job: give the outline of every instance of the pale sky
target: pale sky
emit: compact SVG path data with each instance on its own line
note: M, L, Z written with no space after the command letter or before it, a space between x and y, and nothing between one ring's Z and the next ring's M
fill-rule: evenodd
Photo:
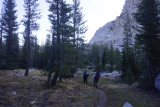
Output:
M86 42L90 42L89 41L94 35L94 34L96 31L97 30L108 22L113 20L117 18L116 17L120 15L121 11L122 11L125 0L81 0L81 2L82 12L84 16L84 20L87 20L86 26L88 26L88 31L84 34ZM46 0L39 0L40 5L39 9L41 10L41 14L42 16L40 20L38 21L40 24L40 30L35 32L39 40L39 42L40 44L45 42L45 40L46 36L49 32L46 30L50 28L50 24L48 18L48 13L49 15L48 8L48 4L44 1ZM25 0L16 0L16 4L17 4L16 10L18 10L17 15L18 15L18 19L19 23L23 18L24 11L23 8L23 1ZM18 32L23 32L24 29L23 25L20 25L20 28ZM2 4L3 0L0 0L0 11L2 7ZM65 0L70 3L71 3L72 0Z

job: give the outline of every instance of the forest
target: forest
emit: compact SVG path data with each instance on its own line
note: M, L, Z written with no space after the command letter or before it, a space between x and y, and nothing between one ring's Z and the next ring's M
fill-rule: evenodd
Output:
M65 79L73 78L78 71L86 69L92 72L97 72L104 73L102 72L110 73L114 71L118 71L121 75L119 81L124 83L130 85L136 82L139 84L139 88L144 90L151 91L160 91L160 83L158 83L159 89L155 88L155 80L160 72L160 30L159 3L155 0L142 0L138 6L138 10L137 13L133 14L135 21L140 25L134 28L137 32L135 36L135 41L132 40L133 35L131 29L132 25L132 21L129 19L128 14L125 15L126 19L126 23L124 23L124 33L123 44L120 49L113 46L113 42L109 43L91 44L85 43L83 36L87 30L86 22L80 6L80 0L73 0L73 4L69 4L64 0L45 0L49 5L49 12L48 19L51 25L46 38L44 45L38 45L38 35L33 35L35 31L39 30L39 25L38 21L41 17L41 12L39 8L38 0L24 0L24 6L25 14L21 20L25 29L23 33L23 43L20 43L20 38L18 33L19 25L17 19L16 0L3 0L2 9L0 16L0 73L4 72L8 70L15 70L22 69L25 71L24 74L25 79L30 78L30 69L32 68L41 70L40 74L45 77L45 82L43 85L43 89L50 89L54 87L59 86L59 81L66 81Z

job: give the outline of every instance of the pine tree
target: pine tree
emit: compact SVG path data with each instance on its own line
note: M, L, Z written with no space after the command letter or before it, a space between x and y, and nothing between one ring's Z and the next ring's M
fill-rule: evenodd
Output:
M96 62L95 68L96 72L101 72L101 58L100 60L99 52L97 52L96 57L95 64Z
M125 79L124 79L128 84L132 84L134 81L134 77L133 72L132 72L130 67L128 67L128 70L126 72Z
M33 39L33 46L31 47L33 47L32 51L31 60L31 64L33 68L36 67L34 68L39 68L40 66L39 67L40 62L40 58L39 60L40 56L40 52L39 54L40 50L39 52L40 48L40 46L38 44L37 36L34 36Z
M132 35L133 35L131 30L132 26L131 24L132 22L129 17L128 12L127 12L125 16L126 18L126 22L124 24L123 29L124 27L124 31L123 35L124 33L123 43L122 48L123 46L123 51L122 55L123 53L122 62L122 73L123 71L122 76L123 80L125 78L132 78L130 77L129 77L131 73L128 72L132 72L132 74L134 73L135 75L133 76L137 76L137 73L139 73L135 70L136 68L134 60L134 56L132 55L134 55L132 47L133 47L132 39ZM129 70L131 71L128 71Z
M66 34L64 36L64 32L65 34L66 32L65 28L66 30L68 28L67 23L70 23L67 21L69 21L68 17L69 17L67 14L69 10L68 9L66 3L62 0L54 0L50 1L46 1L50 4L49 11L51 12L49 16L49 19L52 25L51 27L52 33L52 44L51 55L53 60L53 56L54 57L56 61L55 65L56 63L56 71L51 82L52 87L53 86L56 85L57 79L59 74L62 70L62 63L63 61L62 62L63 53L62 49L64 45L63 46L64 40L64 38L65 38L65 40L69 39L68 34ZM49 72L48 79L48 83L49 83L51 72L50 70ZM54 53L53 50L55 47L56 51ZM51 63L51 60L49 65L51 65L52 61ZM68 37L64 37L67 35ZM54 55L52 54L55 53ZM67 25L67 28L66 27Z
M3 4L4 12L2 18L2 23L4 26L3 28L4 32L4 36L6 39L6 54L7 58L6 56L7 69L15 69L18 65L17 66L18 60L18 53L19 47L18 34L16 32L18 29L18 22L15 20L17 19L15 7L16 7L15 0L4 0Z
M0 69L4 68L3 67L3 56L4 58L3 53L3 29L2 18L3 12L2 14L3 10L2 9L2 12L0 13L2 13L0 17Z
M75 56L74 51L74 45L72 44L73 40L73 25L72 27L70 22L71 18L71 14L72 10L71 5L67 4L65 1L61 1L60 17L60 21L61 35L61 69L60 74L59 78L60 76L60 81L62 81L62 77L68 77L73 76L75 71L74 70L75 67L73 61L73 56Z
M110 71L111 73L114 69L114 64L115 56L113 44L111 41L110 47L110 51L109 55L110 53L109 60L110 67Z
M26 64L26 69L25 76L28 76L28 73L30 65L30 47L31 43L30 43L32 32L38 30L39 26L39 24L37 22L38 19L40 19L40 13L38 9L37 9L39 5L37 2L39 1L37 0L24 0L24 5L25 13L23 21L24 27L25 25L25 29L24 33L26 37L25 39L26 41L25 40L26 46L26 50L27 54L25 55L27 55Z
M102 59L102 70L105 71L106 70L107 58L106 50L104 48Z
M122 46L124 50L125 51L127 56L129 56L129 52L133 44L132 41L132 35L133 35L131 30L132 24L131 26L131 21L128 14L130 13L127 12L125 16L126 18L126 22L125 22L123 27L124 29L124 33L123 31L124 36L123 41L123 45Z
M51 40L51 36L52 35L48 34L47 35L44 47L43 52L44 50L43 57L44 57L43 62L43 69L46 69L44 70L49 71L49 68L52 68L47 66L49 63L48 62L50 58L51 54L51 46L52 44Z
M116 48L115 53L115 66L116 64L115 69L119 71L121 70L121 61L122 57L121 59L121 53L118 48Z
M135 12L135 18L139 25L140 25L137 30L139 31L139 34L136 35L136 39L142 48L145 54L145 66L146 64L145 73L145 79L148 81L145 81L154 87L154 84L155 78L157 74L156 69L159 68L160 64L160 50L159 52L160 46L159 29L159 23L160 21L158 15L159 17L159 12L158 7L159 9L159 4L157 0L142 0L138 6L138 10L136 14Z
M91 45L91 47L89 59L92 65L92 67L93 65L95 69L97 63L96 62L97 54L99 54L99 46L94 43L94 44Z
M80 4L80 0L73 0L73 7L72 5L73 11L72 17L73 19L73 25L74 31L73 40L73 44L75 47L75 59L74 57L75 70L76 70L79 64L78 63L79 61L77 60L80 60L80 56L79 51L81 50L79 50L81 45L82 45L84 41L80 35L84 34L87 30L87 27L85 25L86 21L83 21L83 15L81 11Z

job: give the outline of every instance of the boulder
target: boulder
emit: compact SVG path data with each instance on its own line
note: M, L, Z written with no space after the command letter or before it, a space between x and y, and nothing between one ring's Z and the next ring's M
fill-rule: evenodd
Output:
M160 90L160 74L158 74L155 80L155 87L159 92Z
M35 104L36 102L37 101L34 101L30 102L30 104Z
M19 72L15 74L17 75L15 76L17 76L21 77L25 75L20 72Z
M138 87L139 83L136 82L132 84L131 87Z
M33 76L32 78L37 81L40 81L37 77Z
M16 95L16 91L14 91L10 94L15 95Z
M122 106L125 107L134 107L132 105L127 102Z

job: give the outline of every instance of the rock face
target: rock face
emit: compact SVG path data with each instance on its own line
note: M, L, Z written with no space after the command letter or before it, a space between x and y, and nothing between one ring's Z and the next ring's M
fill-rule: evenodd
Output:
M157 78L155 80L155 86L158 91L160 91L160 74L158 74Z
M135 21L133 17L133 12L134 14L137 10L136 5L141 1L139 0L126 0L121 15L116 18L117 19L106 24L102 27L97 30L94 36L90 41L89 43L91 44L95 43L99 44L103 43L107 43L110 44L112 40L114 47L119 47L119 45L122 45L123 41L123 40L124 34L123 36L124 29L123 27L126 20L126 14L128 14L132 25L131 28L131 29L133 36L133 40L134 42L134 38L135 32L133 28L134 27L136 27L137 23Z
M122 106L125 107L134 107L132 105L127 102Z

